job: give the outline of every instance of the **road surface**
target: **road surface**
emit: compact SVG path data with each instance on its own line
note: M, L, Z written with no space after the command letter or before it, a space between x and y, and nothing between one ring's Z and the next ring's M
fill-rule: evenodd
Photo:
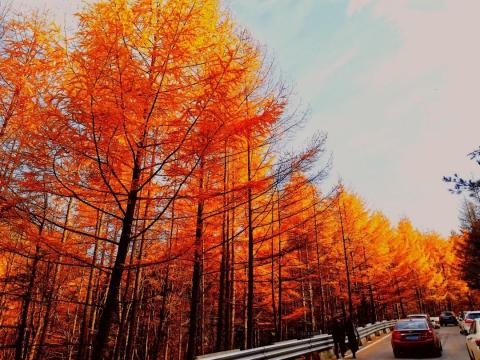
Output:
M468 360L469 358L465 344L465 336L460 334L458 326L450 326L436 330L441 339L443 350L443 354L441 358L439 357L436 359L447 360ZM390 334L371 346L366 345L363 350L357 353L357 359L367 360L365 359L376 360L390 360L395 359L392 350L390 342ZM435 359L433 356L412 354L401 358L405 360L414 359ZM351 359L351 355L346 357Z

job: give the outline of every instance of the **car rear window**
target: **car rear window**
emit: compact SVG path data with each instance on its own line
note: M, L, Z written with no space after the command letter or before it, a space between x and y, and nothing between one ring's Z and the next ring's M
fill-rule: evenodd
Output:
M414 321L406 321L398 322L395 327L396 330L424 330L428 329L428 327L426 321L412 320Z
M448 316L452 316L454 314L451 312L443 312L442 315Z
M480 312L476 312L474 313L468 313L466 316L467 319L476 319L480 318Z

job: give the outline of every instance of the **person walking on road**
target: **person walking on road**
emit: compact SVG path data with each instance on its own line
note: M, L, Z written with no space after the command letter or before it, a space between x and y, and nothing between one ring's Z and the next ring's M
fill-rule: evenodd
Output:
M350 316L347 320L345 328L347 339L348 337L348 346L350 349L352 353L353 358L355 359L356 357L356 352L358 351L359 347L359 335L357 330Z
M346 336L345 327L342 321L337 318L334 318L332 324L332 336L334 344L334 352L337 359L343 358L346 350L345 339Z

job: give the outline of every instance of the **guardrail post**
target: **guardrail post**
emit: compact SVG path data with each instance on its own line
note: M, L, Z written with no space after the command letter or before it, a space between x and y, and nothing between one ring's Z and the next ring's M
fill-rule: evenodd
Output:
M367 341L366 336L362 336L363 328L364 327L358 327L357 330L360 336L358 337L360 337L360 341L362 344L366 342Z
M384 334L388 334L390 331L390 326L386 326L391 322L387 321L382 321L385 323L384 328Z
M366 336L366 340L369 341L373 340L372 339L372 337L370 334ZM371 323L367 323L365 326L366 328L372 326L372 325Z

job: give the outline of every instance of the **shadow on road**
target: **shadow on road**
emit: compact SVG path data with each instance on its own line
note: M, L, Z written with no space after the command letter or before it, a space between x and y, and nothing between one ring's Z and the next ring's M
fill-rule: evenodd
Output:
M435 359L443 357L441 356L435 355L427 353L406 353L396 358L405 359Z

